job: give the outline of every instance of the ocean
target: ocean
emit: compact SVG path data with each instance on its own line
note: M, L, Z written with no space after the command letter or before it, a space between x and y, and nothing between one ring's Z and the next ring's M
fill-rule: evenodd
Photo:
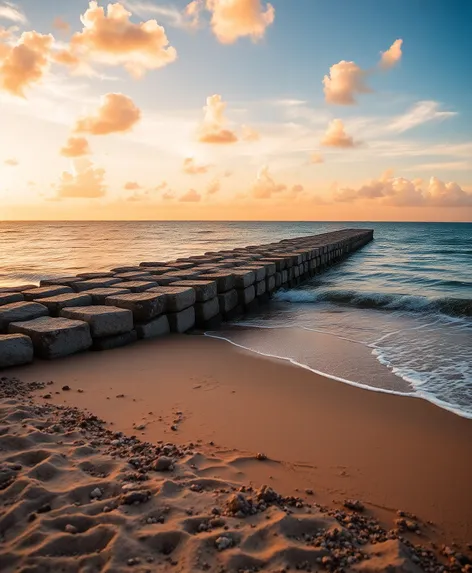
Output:
M206 335L223 338L234 344L260 354L282 358L337 380L379 391L414 396L428 400L460 415L472 418L472 224L451 223L283 222L0 222L0 286L35 283L41 279L65 276L88 270L106 270L119 265L132 265L144 260L164 259L324 232L349 227L374 228L374 241L340 264L296 288L278 292L271 303L256 314L244 318Z

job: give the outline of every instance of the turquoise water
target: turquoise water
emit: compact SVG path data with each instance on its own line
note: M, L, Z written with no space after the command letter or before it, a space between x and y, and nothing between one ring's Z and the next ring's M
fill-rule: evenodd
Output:
M163 259L258 243L355 226L375 228L375 240L347 260L298 288L279 292L272 303L263 311L215 334L253 351L284 358L337 379L378 390L418 396L465 416L472 417L472 224L432 223L351 223L129 222L105 222L29 223L0 223L0 285L36 282L42 278L67 275L86 270L103 270L152 258Z

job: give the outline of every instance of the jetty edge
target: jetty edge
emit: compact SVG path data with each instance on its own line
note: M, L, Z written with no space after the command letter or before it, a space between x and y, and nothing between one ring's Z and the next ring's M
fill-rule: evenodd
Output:
M39 284L0 288L0 369L32 362L34 358L55 359L87 350L105 350L119 347L144 339L162 336L172 332L183 333L195 328L203 330L215 329L224 321L228 321L255 310L281 288L292 288L345 258L373 240L373 229L347 229L332 232L286 239L271 243L210 252L169 261L144 261L136 265L116 267L107 272L87 272L67 277L42 279Z

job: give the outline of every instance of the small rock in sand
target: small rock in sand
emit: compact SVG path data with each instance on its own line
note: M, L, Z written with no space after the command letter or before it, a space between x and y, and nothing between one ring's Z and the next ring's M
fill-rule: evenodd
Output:
M221 536L216 539L215 544L218 550L222 551L231 547L233 543L231 537Z
M129 505L144 503L148 501L151 495L150 491L132 491L127 493L122 496L122 504Z
M90 497L93 498L100 498L103 494L103 493L101 489L97 487L90 493Z
M63 391L70 391L70 386L66 385L65 384L62 388Z
M364 505L359 500L347 499L346 499L343 504L346 508L356 511L360 512L364 511Z
M244 515L250 513L251 509L251 505L246 498L242 493L237 493L232 495L229 499L227 503L227 507L230 513L235 514L240 513Z
M50 504L48 503L44 503L36 512L40 514L50 512L52 509Z
M138 430L143 430L147 427L146 426L145 424L141 424L135 427L137 431Z
M71 524L67 524L65 527L65 531L68 533L72 534L76 534L78 531L76 527L75 526Z
M267 454L261 453L257 453L256 458L256 459L260 461L264 461L268 459L266 455Z
M170 458L166 456L160 456L156 461L153 468L156 471L171 471L173 468L173 460Z

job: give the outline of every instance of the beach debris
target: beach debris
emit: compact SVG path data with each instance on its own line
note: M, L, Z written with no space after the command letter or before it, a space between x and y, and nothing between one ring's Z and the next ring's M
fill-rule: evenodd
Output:
M229 548L233 546L233 541L230 537L226 536L221 536L216 539L215 544L219 552Z

